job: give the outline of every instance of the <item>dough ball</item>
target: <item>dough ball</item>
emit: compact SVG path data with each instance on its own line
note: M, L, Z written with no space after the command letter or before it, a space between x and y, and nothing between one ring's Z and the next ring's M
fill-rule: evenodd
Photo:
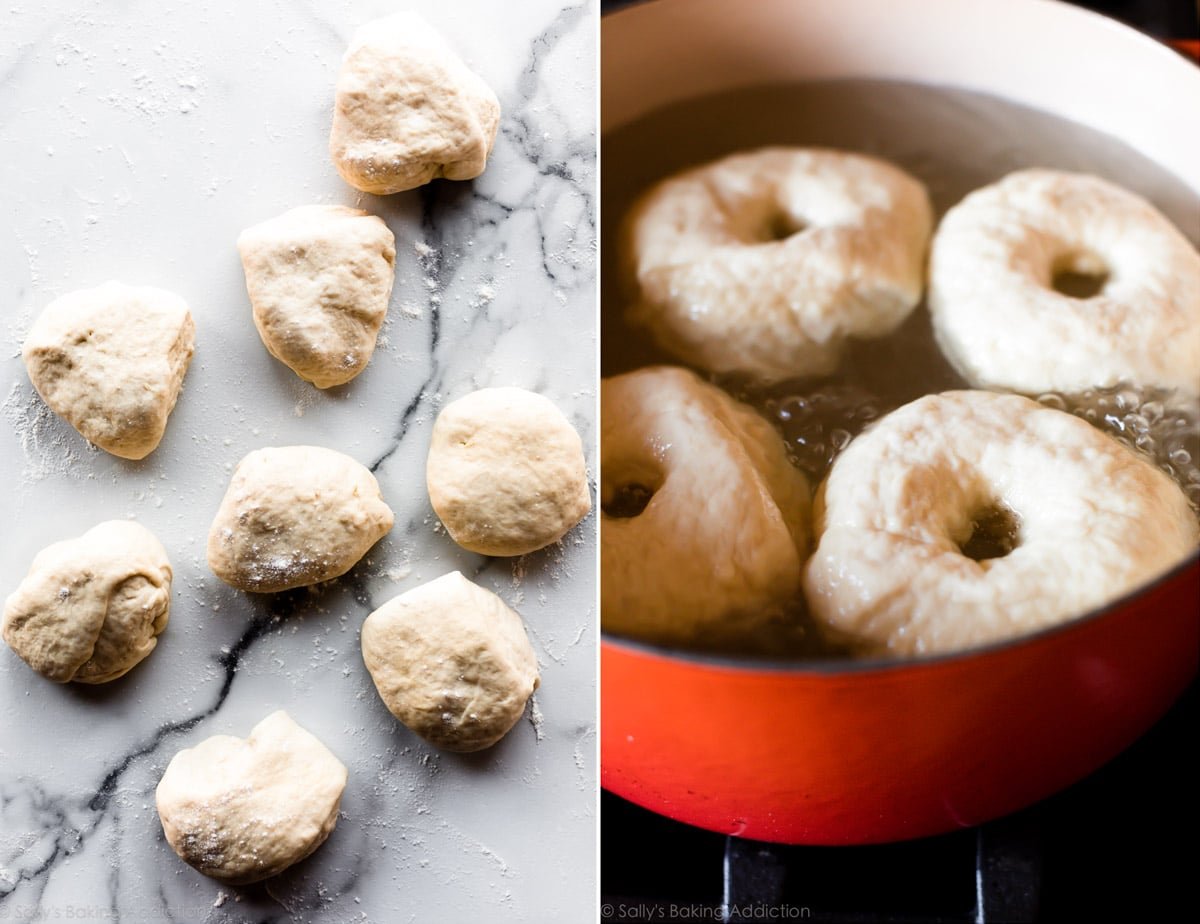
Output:
M394 237L382 220L361 210L338 206L316 205L297 208L245 230L237 239L256 326L267 350L302 378L323 389L346 383L359 374L369 362L386 313L393 283L395 254Z
M169 845L184 861L206 875L231 884L246 884L274 876L313 853L326 839L336 825L340 801L347 779L347 768L314 736L295 723L285 711L276 711L257 724L246 739L225 735L212 736L195 747L178 752L170 762L156 790L157 810Z
M143 459L159 445L194 351L194 324L188 306L179 296L158 288L128 286L113 280L95 288L72 292L50 303L35 322L23 345L23 357L32 383L47 405L91 442L110 453L128 459Z
M20 587L5 600L2 636L10 647L38 673L57 682L102 683L123 675L153 651L159 634L165 629L169 616L172 569L162 545L147 529L131 521L105 521L75 539L53 543L37 555Z
M535 551L557 541L589 512L591 506L582 441L563 414L546 397L517 388L504 387L479 390L446 406L435 421L427 464L427 484L432 506L453 539L464 548L484 555L513 556Z
M601 488L602 621L606 630L662 643L752 647L756 634L769 632L800 596L802 562L808 550L810 491L806 476L789 462L783 440L766 419L684 368L652 367L602 381Z
M472 583L459 572L453 572L396 597L369 615L362 628L363 657L382 700L397 719L438 748L461 752L476 751L493 745L514 726L539 683L537 663L520 617L496 595Z
M367 193L389 194L418 187L440 177L456 180L472 179L482 173L493 146L501 113L495 93L464 64L438 33L416 13L404 12L367 23L357 31L344 58L337 82L330 150L336 169L347 183Z
M384 501L372 472L347 455L317 446L268 447L252 452L238 464L209 533L207 556L211 568L223 581L239 589L256 592L276 592L329 580L348 572L393 525L394 515Z

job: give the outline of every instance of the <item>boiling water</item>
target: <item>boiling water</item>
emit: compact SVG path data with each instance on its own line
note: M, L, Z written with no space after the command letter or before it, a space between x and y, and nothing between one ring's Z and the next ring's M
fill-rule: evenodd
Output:
M733 152L771 144L831 147L877 155L901 166L927 184L937 217L972 191L1020 168L1038 166L1098 174L1136 192L1153 202L1194 243L1200 240L1200 198L1172 175L1117 139L1060 118L992 97L962 90L901 83L858 80L751 88L690 100L660 110L603 136L602 373L610 376L649 364L680 361L658 349L646 333L627 327L623 315L628 288L618 269L617 229L636 197L659 179ZM764 389L730 378L719 383L772 418L783 434L793 461L816 481L857 433L881 415L923 394L968 387L941 354L933 338L928 311L923 303L895 333L881 340L852 342L836 375L817 380L800 380ZM1124 387L1072 395L1033 395L1046 404L1078 414L1144 454L1177 480L1200 517L1200 415L1194 407L1181 410L1168 393ZM815 654L820 646L809 640L800 613L797 648Z

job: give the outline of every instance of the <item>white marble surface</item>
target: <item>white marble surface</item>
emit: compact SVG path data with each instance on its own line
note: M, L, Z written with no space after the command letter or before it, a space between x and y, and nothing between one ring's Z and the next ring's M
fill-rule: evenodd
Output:
M209 921L586 921L595 914L596 776L595 693L596 641L594 515L552 549L517 560L488 560L459 550L439 528L425 493L423 469L431 422L441 404L479 386L511 383L542 391L566 411L590 447L595 443L595 4L561 7L561 0L394 3L389 0L78 0L42 3L12 0L0 10L0 216L0 595L16 587L38 548L111 517L134 517L163 539L176 570L171 622L156 652L122 680L98 687L50 684L0 645L0 920ZM483 178L380 199L358 195L338 179L326 151L335 76L346 41L360 23L402 7L419 7L496 89L505 112L495 153ZM285 708L347 763L351 774L336 831L312 858L263 886L223 888L182 864L165 843L154 807L154 787L173 753L216 733L241 734L275 708ZM543 671L535 708L498 747L476 755L440 754L395 722L378 699L361 660L358 627L369 610L398 593L456 567L499 593L524 615ZM42 406L25 375L18 347L34 313L54 297L110 278L170 288L188 299L197 323L197 353L162 445L143 463L128 463L93 449ZM367 371L348 385L322 394L268 356L254 331L234 242L241 228L310 201L356 204L383 216L397 236L397 281L380 347ZM232 591L210 573L203 558L206 532L235 462L256 447L311 442L339 449L375 468L397 526L349 576L319 589L258 597Z

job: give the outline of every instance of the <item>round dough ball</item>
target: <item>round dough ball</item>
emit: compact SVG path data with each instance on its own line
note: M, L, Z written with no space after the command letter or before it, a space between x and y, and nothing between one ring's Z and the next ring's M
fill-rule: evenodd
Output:
M437 747L460 752L476 751L493 745L511 729L523 714L527 700L539 686L537 662L519 615L494 594L472 583L456 571L402 594L368 615L362 629L362 655L380 696L393 715L413 731Z
M462 547L483 555L514 556L538 550L560 539L591 510L582 441L563 414L545 397L512 386L479 390L447 405L435 421L427 464L427 485L433 508L453 539Z
M95 288L72 292L50 303L36 320L21 349L31 382L50 408L73 426L84 438L116 456L134 460L146 457L160 443L170 414L175 405L194 350L194 324L188 305L174 293L151 287L133 287L113 280Z
M943 352L968 382L977 387L1036 395L1046 392L1074 393L1126 383L1177 390L1191 404L1200 393L1200 254L1167 218L1141 197L1095 176L1040 169L1021 170L972 193L945 215L935 236L931 254L929 303L934 331ZM1055 280L1063 274L1082 276L1093 284L1073 295L1056 289Z
M180 858L205 875L238 886L274 876L313 853L323 843L336 825L340 801L347 779L347 768L314 736L294 722L285 711L276 711L257 724L246 739L225 735L212 736L195 747L178 752L170 762L156 790L156 805L167 841Z
M630 322L647 326L661 345L682 359L712 372L747 374L765 382L827 374L835 370L849 338L878 338L895 330L917 305L923 292L925 254L932 225L932 209L924 185L901 169L875 158L832 150L774 147L732 155L666 179L644 195L631 212L625 227L626 261L636 294L629 311Z
M1032 632L1082 615L1151 581L1193 552L1200 541L1200 529L1180 487L1152 464L1081 419L1016 395L964 390L923 397L889 414L854 440L837 459L819 495L814 521L819 544L805 571L805 592L814 620L833 637L857 642L865 651L908 655L954 651Z
M806 476L788 461L783 441L767 420L685 369L654 366L602 381L601 508L602 620L605 630L670 644L741 644L777 620L799 598L801 567L807 550L810 492Z
M357 376L369 362L386 314L393 283L395 254L394 237L382 220L361 210L332 205L316 205L297 208L245 230L237 239L256 326L267 351L304 379L323 389L343 384Z
M364 192L385 195L421 186L438 177L463 181L482 174L495 140L500 118L500 105L493 91L470 69L423 18L412 12L402 12L367 23L357 31L345 55L337 81L330 149L335 167L346 182Z
M394 515L384 501L372 472L347 455L317 446L268 447L248 454L238 465L209 532L207 554L209 565L219 578L238 589L256 592L276 592L329 580L348 572L393 525Z
M36 556L25 579L4 603L3 636L8 645L38 673L57 682L102 683L122 676L152 652L169 619L172 572L165 550L149 530L131 521L105 521L77 538L49 545Z

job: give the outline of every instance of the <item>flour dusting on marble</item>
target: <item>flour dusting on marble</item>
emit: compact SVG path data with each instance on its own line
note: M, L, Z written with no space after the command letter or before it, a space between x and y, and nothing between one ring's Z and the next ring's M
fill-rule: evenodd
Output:
M18 381L14 383L0 408L4 417L16 435L24 461L22 476L26 482L37 482L52 476L80 477L78 465L81 455L75 445L85 445L80 437L64 431L65 424L60 421L32 388Z
M544 716L537 700L536 693L529 698L528 720L533 728L535 735L535 741L540 742L545 738L544 725Z
M575 738L593 718L594 529L566 543L567 563L548 551L511 564L460 550L431 515L423 487L429 429L442 400L488 384L521 383L541 389L575 419L592 417L594 401L575 394L594 379L594 315L595 167L595 3L418 4L501 94L503 125L488 170L471 184L444 182L392 197L360 197L340 182L328 159L329 110L339 62L351 32L383 10L370 0L323 0L267 5L168 1L162 4L88 4L76 13L48 5L0 11L0 44L16 42L17 66L0 75L9 120L0 153L29 182L0 189L11 236L0 230L0 281L8 306L1 349L14 361L34 311L60 293L114 277L179 290L197 316L197 353L162 446L139 464L97 453L35 397L17 359L0 382L0 463L11 485L0 512L66 535L82 520L134 515L164 540L176 571L171 622L154 654L122 681L103 689L50 689L0 654L0 912L21 905L46 917L73 904L93 906L112 920L410 921L439 906L453 919L581 917L593 912L594 831L574 824L592 804L597 762ZM311 859L265 887L218 887L178 860L162 840L154 789L173 754L214 734L243 735L272 708L286 708L350 767L350 781L334 835ZM472 755L438 754L390 716L362 661L359 633L365 615L397 593L456 568L518 602L538 651L543 684L523 723L494 748ZM319 393L266 354L253 326L234 243L239 230L295 204L355 201L387 222L400 241L394 297L369 374L342 389ZM327 445L379 466L380 485L398 517L393 533L354 571L322 588L274 595L239 594L213 577L205 558L206 535L235 463L253 448L306 443ZM69 762L38 728L48 720L75 745ZM21 548L2 574L14 586L29 558Z

